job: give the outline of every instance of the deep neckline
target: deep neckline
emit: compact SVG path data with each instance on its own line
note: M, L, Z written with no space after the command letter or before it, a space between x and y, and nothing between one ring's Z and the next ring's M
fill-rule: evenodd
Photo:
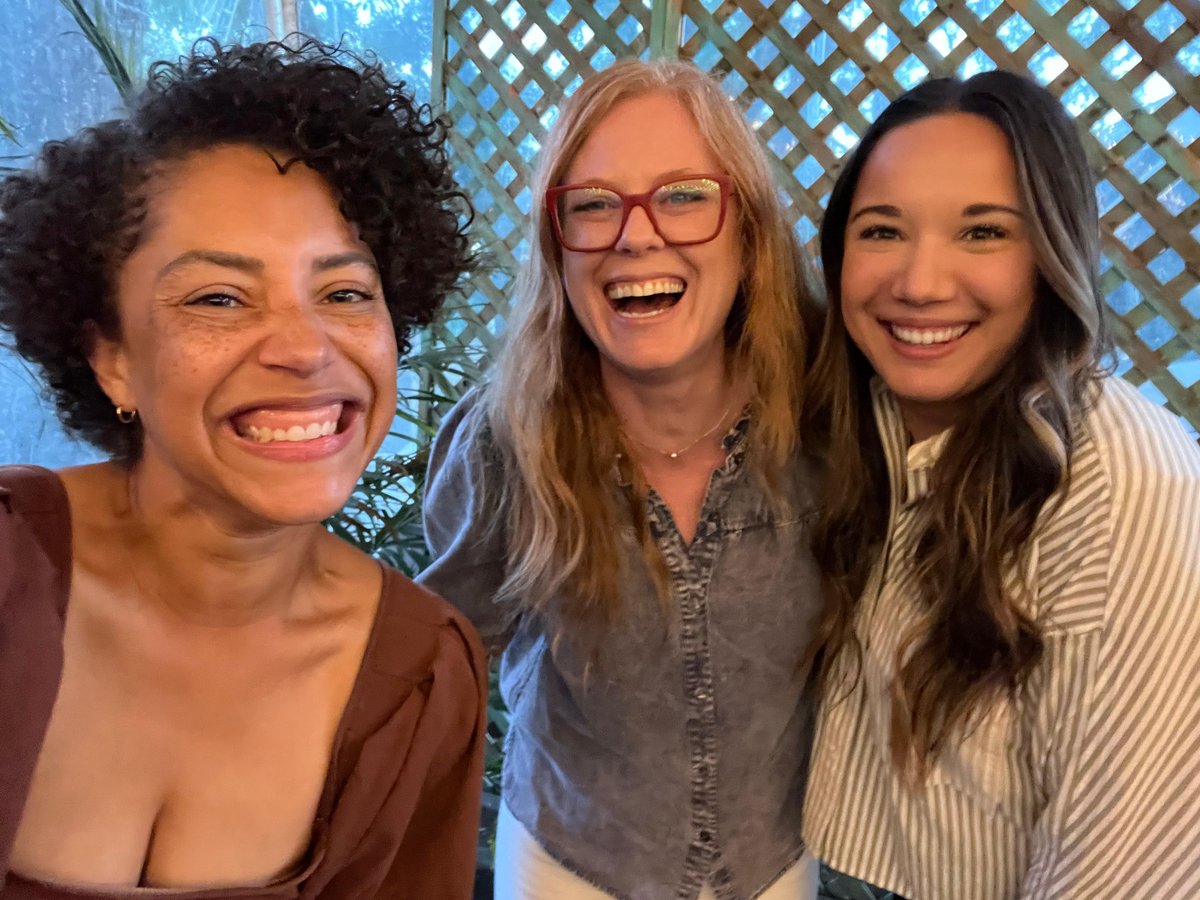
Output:
M381 571L380 588L368 635L349 694L338 721L327 767L311 828L308 851L292 870L263 884L196 888L177 888L136 885L128 886L110 886L48 880L25 874L10 868L1 882L20 883L36 886L65 897L77 897L83 900L122 900L133 897L168 897L177 900L217 900L259 897L276 894L280 897L309 877L322 861L327 851L330 819L336 799L336 783L352 712L360 704L367 672L371 669L385 613L385 601L399 574L377 559L373 561ZM54 494L52 511L60 516L65 535L65 570L64 589L56 603L64 629L72 583L74 556L72 534L73 520L69 494L64 481L57 472L40 466L13 466L33 471L37 477L53 487Z

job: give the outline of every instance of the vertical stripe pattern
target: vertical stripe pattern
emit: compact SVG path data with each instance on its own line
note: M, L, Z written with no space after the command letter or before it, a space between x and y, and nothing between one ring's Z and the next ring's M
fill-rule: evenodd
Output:
M863 650L860 677L846 654L837 663L821 710L805 814L805 839L815 853L833 867L914 900L1103 900L1200 896L1200 451L1173 419L1119 379L1106 379L1083 424L1063 502L1049 505L1020 571L1009 573L1012 585L1022 581L1047 645L1042 662L1015 697L998 699L977 725L940 755L925 785L911 790L896 776L888 751L890 692L899 640L919 621L911 559L937 443L907 448L899 408L885 388L875 392L876 415L893 485L888 539L854 623Z

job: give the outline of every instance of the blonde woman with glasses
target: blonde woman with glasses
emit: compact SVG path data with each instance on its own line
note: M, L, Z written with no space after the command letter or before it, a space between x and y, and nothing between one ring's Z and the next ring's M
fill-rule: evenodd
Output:
M421 580L463 609L502 656L501 689L511 713L497 851L497 898L722 898L806 899L815 896L815 870L798 837L812 715L801 662L819 611L818 578L809 549L814 483L798 449L797 424L808 300L799 253L757 138L715 82L689 64L628 61L586 80L566 104L541 154L532 187L539 204L531 216L531 257L520 278L507 341L487 385L467 398L447 418L434 448L426 506L427 536L438 559Z

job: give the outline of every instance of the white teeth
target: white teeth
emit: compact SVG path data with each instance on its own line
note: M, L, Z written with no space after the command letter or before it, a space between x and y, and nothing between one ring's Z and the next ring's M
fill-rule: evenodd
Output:
M928 345L946 343L963 336L971 325L965 324L947 328L928 329L924 328L908 328L892 324L889 328L894 337L905 343L916 345Z
M294 425L287 429L274 429L267 427L260 428L252 425L245 427L243 435L259 443L284 442L303 442L334 434L337 427L336 421L314 422L306 426Z
M621 282L609 285L606 289L606 294L609 299L616 300L632 297L640 297L666 293L673 294L682 294L686 286L682 280L673 278L665 278L641 282Z
M641 319L653 317L661 315L669 311L673 307L667 306L652 310L640 312L630 311L624 310L616 311L616 314L621 317L633 319Z

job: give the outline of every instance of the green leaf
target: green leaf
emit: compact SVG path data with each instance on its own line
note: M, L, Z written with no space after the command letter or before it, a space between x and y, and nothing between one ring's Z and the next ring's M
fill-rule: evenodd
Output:
M81 0L59 0L60 5L70 14L78 25L84 37L95 49L125 105L130 106L138 91L130 72L137 67L136 39L131 36L127 43L123 44L104 18L103 10L99 2L94 3L92 11L88 11Z

